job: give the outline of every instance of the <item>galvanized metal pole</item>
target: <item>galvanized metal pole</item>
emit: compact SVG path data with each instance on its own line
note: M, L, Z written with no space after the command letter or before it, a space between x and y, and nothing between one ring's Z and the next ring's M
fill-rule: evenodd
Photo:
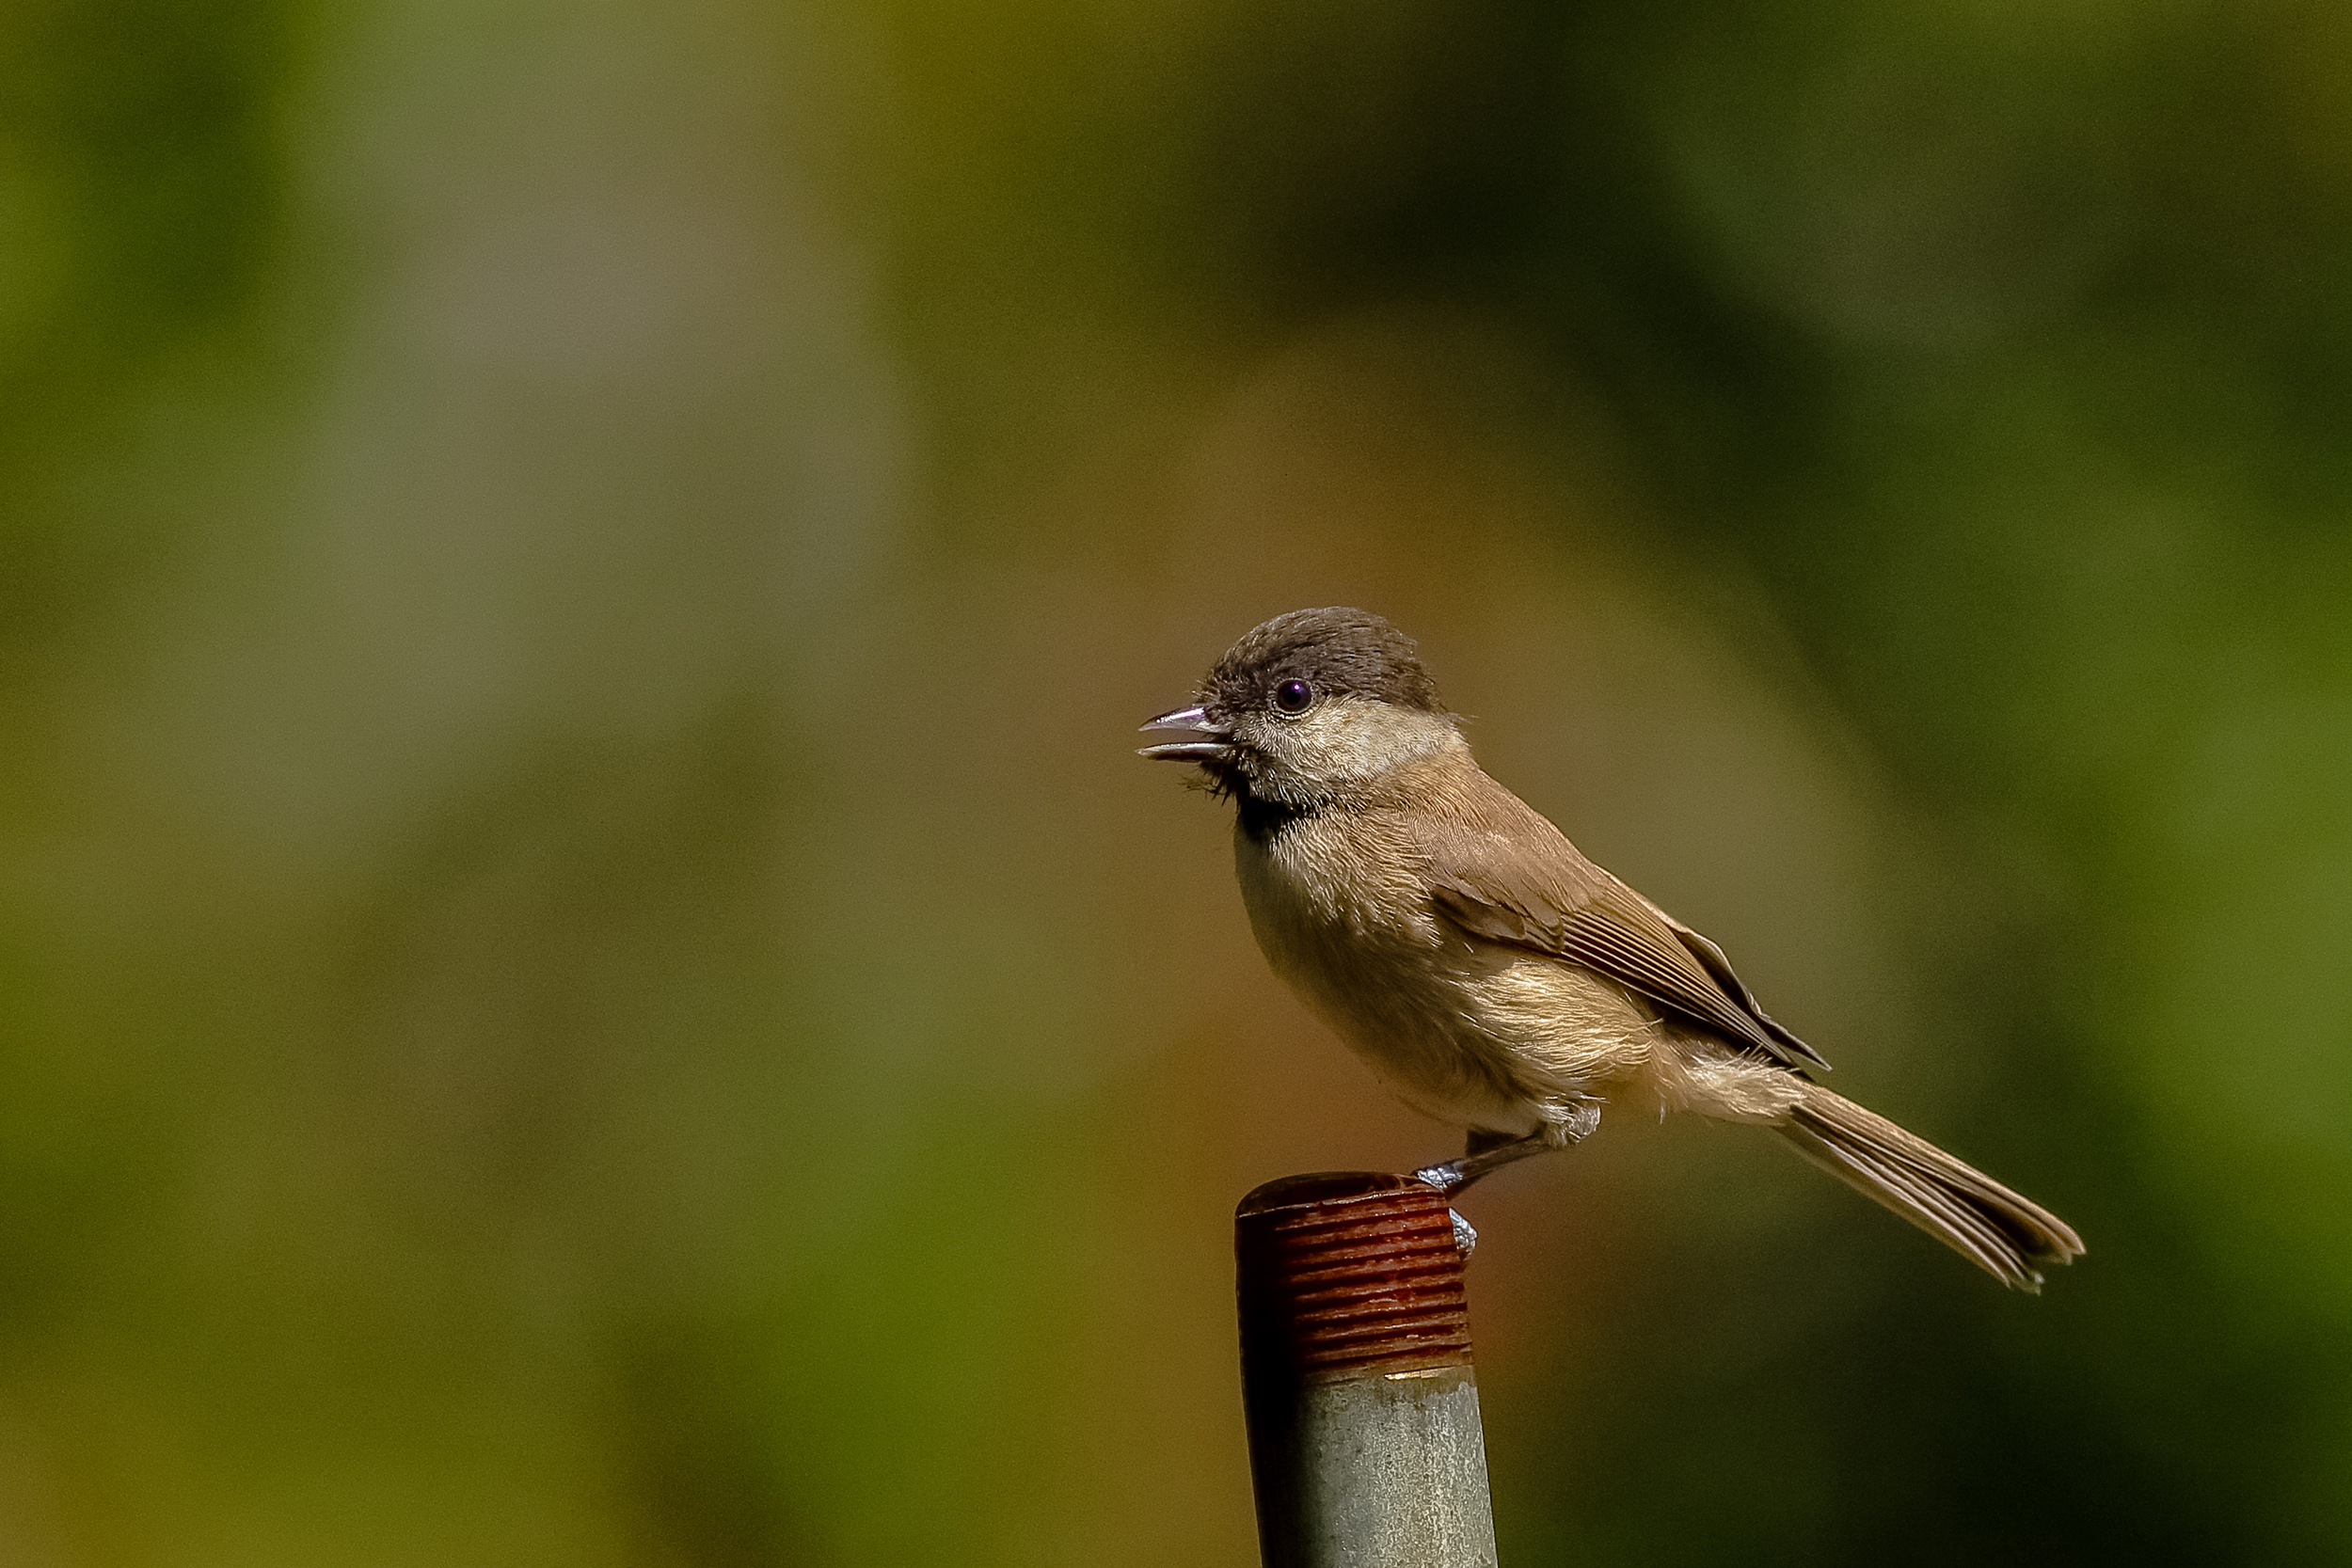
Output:
M1461 1251L1445 1196L1413 1178L1372 1173L1334 1173L1284 1179L1255 1190L1237 1209L1236 1232L1245 1401L1264 1568L1494 1568L1497 1561L1479 1409L1471 1360Z

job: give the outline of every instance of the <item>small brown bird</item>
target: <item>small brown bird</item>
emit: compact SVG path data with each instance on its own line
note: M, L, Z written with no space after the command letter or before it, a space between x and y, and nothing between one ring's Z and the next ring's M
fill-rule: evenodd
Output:
M1931 1144L1810 1080L1824 1060L1762 1010L1718 947L1587 860L1553 825L1481 770L1407 637L1363 610L1331 608L1281 614L1241 638L1206 676L1196 705L1160 715L1142 728L1195 736L1142 749L1143 757L1200 765L1216 791L1236 800L1236 871L1255 935L1272 968L1408 1105L1469 1132L1465 1157L1418 1173L1450 1192L1512 1161L1579 1141L1597 1128L1603 1103L1632 1103L1768 1126L1834 1176L1934 1235L2011 1287L2039 1288L2041 1266L2067 1262L2085 1250L2076 1233L2055 1216Z

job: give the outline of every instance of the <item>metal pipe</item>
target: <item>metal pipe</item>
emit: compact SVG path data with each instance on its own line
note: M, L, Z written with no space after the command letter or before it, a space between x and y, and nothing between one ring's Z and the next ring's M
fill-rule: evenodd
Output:
M1494 1568L1497 1560L1463 1275L1465 1259L1444 1195L1413 1178L1372 1173L1336 1173L1287 1178L1252 1191L1235 1212L1245 1406L1264 1568Z

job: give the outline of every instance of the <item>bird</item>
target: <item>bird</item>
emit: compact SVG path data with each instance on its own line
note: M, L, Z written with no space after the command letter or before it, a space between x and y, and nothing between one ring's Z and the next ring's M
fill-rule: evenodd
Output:
M1143 758L1198 766L1210 791L1234 802L1234 867L1253 934L1273 972L1409 1106L1466 1132L1464 1155L1414 1173L1449 1195L1516 1161L1576 1144L1597 1130L1604 1106L1686 1113L1768 1128L1813 1163L1946 1243L2010 1287L2038 1291L2044 1269L2083 1255L2081 1237L2058 1217L1919 1136L1822 1086L1823 1057L1763 1009L1719 947L1585 857L1557 827L1483 770L1409 639L1376 613L1337 606L1279 614L1240 637L1206 674L1192 705L1155 716L1142 731L1184 736L1140 748Z

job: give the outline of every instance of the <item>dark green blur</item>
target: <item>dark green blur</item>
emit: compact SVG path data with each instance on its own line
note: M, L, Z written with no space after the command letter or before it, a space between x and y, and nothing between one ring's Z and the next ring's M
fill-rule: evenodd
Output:
M1834 1082L2060 1212L2090 1246L2038 1300L2012 1295L1751 1133L1614 1117L1595 1143L1479 1189L1473 1303L1503 1561L1537 1565L2352 1561L2352 11L2306 3L1289 4L312 5L27 0L0 12L0 1562L36 1564L1202 1564L1253 1561L1226 1255L1232 1201L1288 1171L1422 1164L1450 1143L1398 1108L1263 974L1230 883L1220 809L1127 750L1235 634L1281 609L1361 602L1413 632L1490 768L1637 886L1724 944L1763 1001L1839 1066Z

